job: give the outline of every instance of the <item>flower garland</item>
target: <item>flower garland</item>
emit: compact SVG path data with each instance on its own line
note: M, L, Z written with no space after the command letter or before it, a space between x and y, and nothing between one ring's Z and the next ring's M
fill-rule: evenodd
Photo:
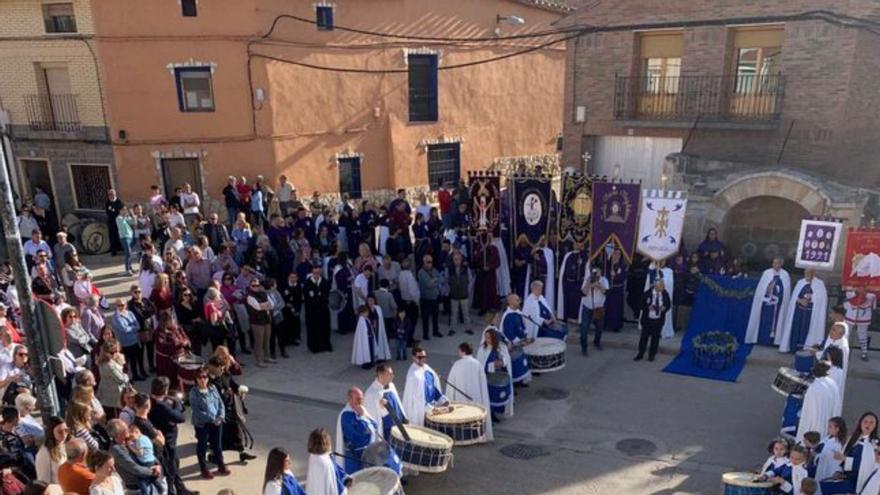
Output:
M755 288L749 288L738 290L727 289L723 287L710 277L702 274L697 274L698 277L701 283L706 285L715 294L726 298L739 299L750 299L754 297L755 292Z
M716 331L711 331L699 335L693 338L692 344L694 349L703 352L714 355L729 355L737 352L739 345L734 335L728 332Z

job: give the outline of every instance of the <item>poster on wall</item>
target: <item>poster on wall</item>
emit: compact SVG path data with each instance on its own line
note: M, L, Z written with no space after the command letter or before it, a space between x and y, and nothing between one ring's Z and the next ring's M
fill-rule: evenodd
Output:
M667 191L655 189L645 189L643 193L641 203L637 244L637 250L651 260L658 261L664 260L679 252L687 205L686 193L682 191Z
M880 291L880 229L851 229L847 232L847 236L842 274L842 286L848 288L865 288L871 291Z
M833 270L835 263L838 245L843 227L842 223L834 220L811 219L802 220L795 261L795 266L799 268L810 268L820 270Z
M606 245L610 243L619 247L625 259L630 263L634 254L640 192L641 186L640 182L593 181L593 213L591 217L591 231L590 256L591 260L603 253Z

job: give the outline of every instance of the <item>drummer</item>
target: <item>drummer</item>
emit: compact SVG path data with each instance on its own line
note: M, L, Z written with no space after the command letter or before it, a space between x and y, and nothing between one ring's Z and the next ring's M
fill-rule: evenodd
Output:
M397 390L393 382L394 372L390 365L381 362L376 368L376 378L365 393L365 408L370 416L376 419L380 426L379 432L385 440L390 440L391 430L395 423L394 418L397 418L399 422L404 424L408 422Z
M187 335L177 323L172 313L164 312L159 315L159 322L155 332L155 355L157 371L157 376L165 376L170 380L170 389L183 391L183 387L180 379L177 360L190 351L191 343Z
M523 313L519 310L521 301L518 295L514 294L510 294L507 298L508 307L502 316L501 322L502 336L506 339L508 346L513 352L513 347L530 343L533 339L527 337ZM511 365L512 379L515 386L526 387L531 380L531 373L528 366L528 362L524 353L511 352Z
M484 330L478 352L477 358L487 376L487 386L491 410L492 422L500 422L500 415L512 416L514 396L511 383L511 362L507 347L500 342L498 330L493 326L489 326ZM507 375L507 380L497 382L488 379L488 374L502 374ZM487 431L490 441L492 428L489 424Z
M336 441L337 451L343 454L344 458L336 461L342 463L346 472L350 475L366 467L372 467L362 462L362 457L365 451L371 444L382 441L379 430L379 425L366 409L364 405L364 393L359 387L352 387L347 394L347 403L339 415L337 422ZM387 447L390 451L385 466L395 471L399 476L401 472L401 466L397 455L388 443Z
M409 418L411 423L418 426L424 426L425 415L430 413L435 407L449 407L449 400L442 394L439 376L427 363L427 351L416 344L412 350L413 362L408 371L405 384L403 405L405 410L409 412Z
M567 333L567 326L557 320L554 314L551 310L547 301L543 294L544 287L544 283L539 280L533 280L530 285L530 293L526 298L523 308L523 312L527 317L525 322L527 335L532 338L541 337L547 337L565 340Z

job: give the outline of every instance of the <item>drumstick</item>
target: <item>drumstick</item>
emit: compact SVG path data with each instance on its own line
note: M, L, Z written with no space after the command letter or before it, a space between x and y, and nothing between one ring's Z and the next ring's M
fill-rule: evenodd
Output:
M352 460L369 466L372 467L381 466L353 457L349 456L333 451L332 454L341 458L346 459Z
M449 381L447 379L447 385L451 387L456 391L463 395L468 400L473 402L474 401L472 397L471 397L453 384Z
M390 409L386 407L391 417L394 424L398 429L406 442L411 442L411 438L405 428L402 422L395 412Z

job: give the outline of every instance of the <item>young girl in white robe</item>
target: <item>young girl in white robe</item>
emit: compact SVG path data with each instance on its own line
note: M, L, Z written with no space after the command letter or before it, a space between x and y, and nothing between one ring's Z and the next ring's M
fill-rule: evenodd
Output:
M306 484L306 495L345 495L347 487L351 485L351 479L337 462L332 458L332 442L329 434L324 428L317 428L310 433L308 444L309 457Z
M788 456L789 446L788 441L783 438L775 438L768 447L770 455L763 465L759 473L763 479L767 479L782 475L790 466L790 462Z
M840 471L840 462L839 458L843 457L844 444L846 443L847 429L844 419L840 417L834 417L829 420L827 430L827 434L823 441L815 449L816 468L815 479L818 481L823 481L834 476L834 474Z

